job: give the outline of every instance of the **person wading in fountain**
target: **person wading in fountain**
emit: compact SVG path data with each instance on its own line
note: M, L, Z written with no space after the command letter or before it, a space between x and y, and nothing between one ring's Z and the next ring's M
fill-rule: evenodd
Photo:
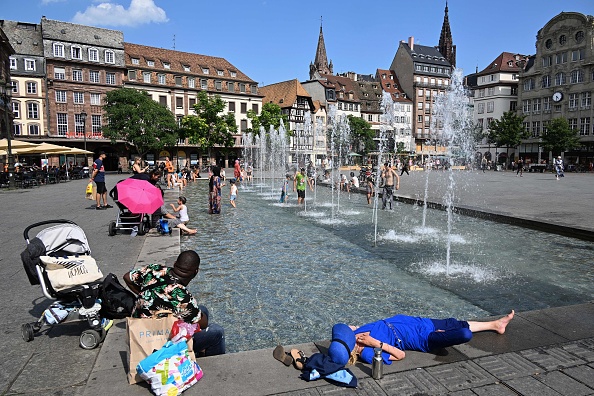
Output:
M392 205L394 189L394 179L396 179L396 191L399 187L400 178L388 162L386 162L383 169L381 176L383 178L384 184L382 196L382 209L386 209L388 201L390 210L392 209Z
M305 172L305 168L301 168L300 173L295 174L294 182L294 186L293 191L297 191L298 201L299 206L305 202L305 197L306 185L308 185L313 192L313 187L310 180L307 176Z

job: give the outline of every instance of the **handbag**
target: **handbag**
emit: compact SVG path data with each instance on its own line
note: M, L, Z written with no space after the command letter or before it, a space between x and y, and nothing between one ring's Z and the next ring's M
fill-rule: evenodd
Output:
M95 259L87 255L79 255L77 256L54 257L48 256L40 256L41 263L45 266L46 273L50 283L55 291L60 291L75 286L87 284L102 279L103 275L96 263Z
M173 343L169 340L165 345L138 363L136 368L141 378L145 380L149 383L154 394L158 396L165 395L177 395L190 387L203 377L203 372L199 365L190 358L186 342Z
M177 318L169 311L160 311L150 318L126 318L127 322L127 337L129 349L128 362L129 371L128 376L128 380L129 384L134 384L143 381L137 372L137 367L138 363L166 344L169 339L171 329ZM188 352L191 360L195 361L195 357L193 349L193 341L191 338L187 343Z

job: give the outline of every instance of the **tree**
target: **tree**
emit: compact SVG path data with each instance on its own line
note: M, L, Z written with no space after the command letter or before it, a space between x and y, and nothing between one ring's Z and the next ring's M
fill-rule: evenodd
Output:
M118 139L124 140L135 147L138 154L142 156L149 151L156 151L175 145L177 137L177 125L175 117L171 111L153 100L147 92L129 88L120 88L106 93L104 110L108 121L102 131L104 136L111 139L112 145Z
M488 139L489 143L493 143L498 147L507 147L509 155L509 148L516 147L521 143L522 139L526 139L530 136L528 131L524 128L523 123L525 116L521 116L514 112L508 111L503 114L500 120L493 120L488 127L489 131Z
M375 149L375 143L373 139L375 135L374 131L371 128L370 124L362 118L349 115L348 118L350 129L350 138L352 150L360 154L364 155Z
M226 106L226 104L219 95L210 96L204 91L200 91L197 96L197 103L193 106L196 114L184 116L181 122L181 133L183 137L187 137L191 143L199 145L202 148L207 150L210 159L210 150L215 146L233 147L235 141L233 135L237 133L237 127L234 114L229 112L225 115L221 115Z
M580 139L577 130L571 129L566 118L560 117L552 120L541 136L542 146L545 151L553 152L553 154L560 153L580 146Z
M282 119L285 126L289 126L287 115L283 114L280 106L273 103L264 103L260 115L252 110L248 110L247 117L251 120L252 128L247 131L259 136L260 126L264 127L264 130L268 132L271 124L277 131L279 127Z

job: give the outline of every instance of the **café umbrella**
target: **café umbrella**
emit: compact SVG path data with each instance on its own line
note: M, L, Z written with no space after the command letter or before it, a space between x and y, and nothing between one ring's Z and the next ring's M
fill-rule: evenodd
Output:
M133 213L154 213L163 203L162 191L157 187L145 180L129 178L116 184L118 201L129 209Z

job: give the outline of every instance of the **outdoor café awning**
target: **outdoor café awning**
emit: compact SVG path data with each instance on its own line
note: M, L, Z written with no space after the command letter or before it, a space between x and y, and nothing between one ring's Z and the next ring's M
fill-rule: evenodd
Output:
M34 143L12 139L11 140L11 148L14 149L18 148L33 147L37 145ZM0 139L0 150L6 151L8 148L8 140L6 139Z

